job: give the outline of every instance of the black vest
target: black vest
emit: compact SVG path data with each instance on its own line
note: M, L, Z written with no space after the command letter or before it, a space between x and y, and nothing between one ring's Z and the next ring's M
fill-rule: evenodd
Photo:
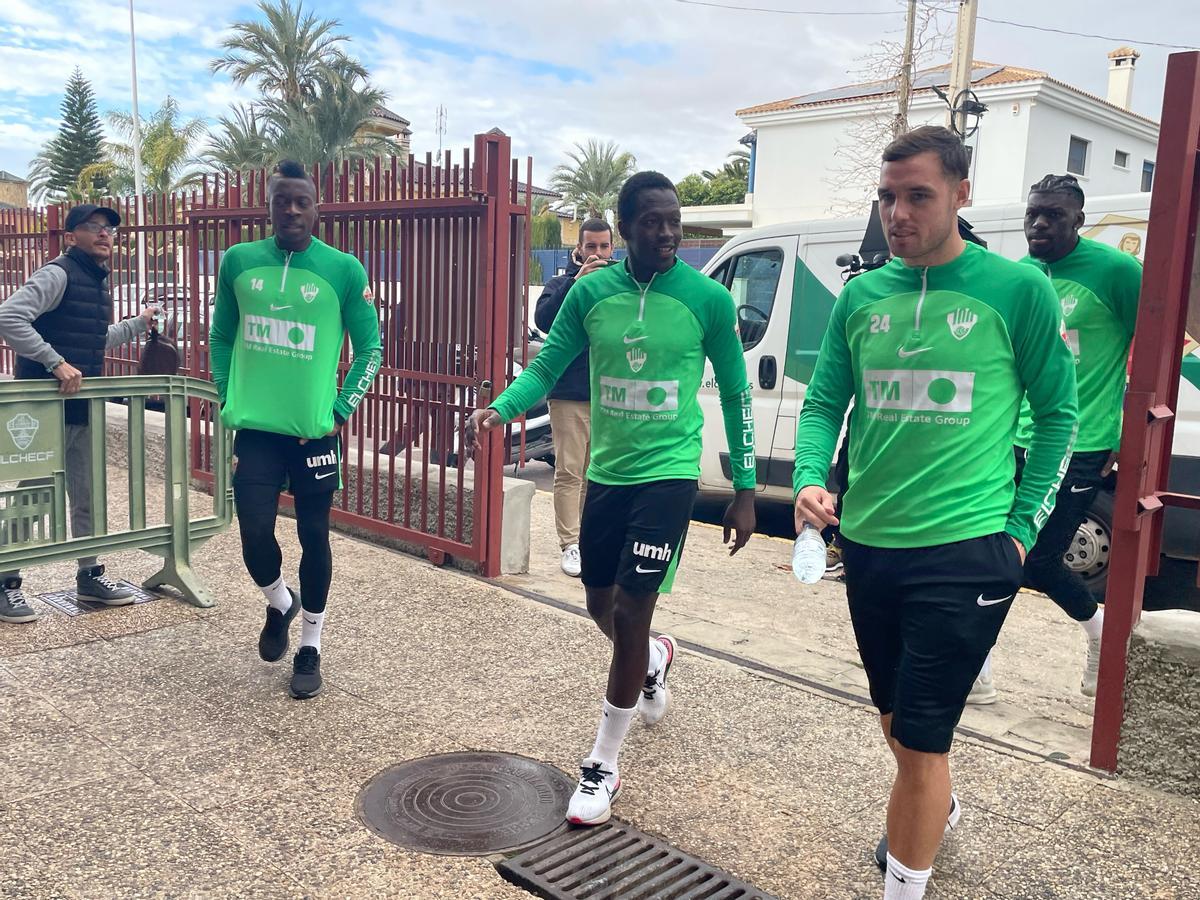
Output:
M103 375L107 331L112 317L112 301L107 288L108 271L79 249L73 246L63 255L49 263L67 272L68 283L61 302L55 309L38 317L32 324L39 335L86 378ZM19 379L54 377L40 362L17 356L14 376ZM67 424L86 424L88 420L86 401L66 403L65 417Z

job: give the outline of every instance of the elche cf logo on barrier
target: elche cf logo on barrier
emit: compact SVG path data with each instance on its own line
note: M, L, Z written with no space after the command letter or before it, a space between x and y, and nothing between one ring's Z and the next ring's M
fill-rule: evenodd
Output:
M20 413L8 421L6 425L8 433L18 450L24 451L33 443L39 428L39 421L26 413Z

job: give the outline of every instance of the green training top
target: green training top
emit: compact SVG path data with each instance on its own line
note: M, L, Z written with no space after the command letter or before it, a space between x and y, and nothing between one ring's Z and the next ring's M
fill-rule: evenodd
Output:
M1081 237L1075 249L1053 264L1027 256L1022 262L1037 267L1049 275L1061 303L1068 343L1074 354L1078 387L1079 421L1075 452L1114 450L1119 446L1128 352L1135 328L1143 267L1135 257L1102 243ZM1028 447L1032 432L1032 419L1027 401L1022 407L1016 442L1021 447Z
M589 274L573 284L540 352L523 372L491 405L506 421L516 418L550 390L568 364L585 348L590 347L592 441L588 479L602 484L622 485L669 479L695 479L699 477L703 418L698 398L706 355L713 363L729 446L735 489L755 488L753 413L742 348L738 335L732 297L724 287L677 259L673 267L642 285L631 276L627 261Z
M1058 302L1047 280L1029 268L969 243L958 258L940 267L910 268L899 259L850 281L836 301L798 423L794 488L824 485L847 405L854 398L850 424L849 486L843 503L842 532L853 541L878 548L914 548L938 545L1006 531L1029 549L1051 511L1071 449L1077 417L1074 366L1062 333ZM1014 489L1015 462L1012 447L1021 398L1027 392L1037 424L1020 488Z
M222 403L222 422L233 429L256 429L310 439L330 433L336 421L348 420L367 392L380 366L381 346L378 319L362 263L314 238L306 250L293 252L280 249L273 238L230 246L221 261L210 333L211 369ZM340 393L337 387L338 366L346 333L350 336L354 356Z

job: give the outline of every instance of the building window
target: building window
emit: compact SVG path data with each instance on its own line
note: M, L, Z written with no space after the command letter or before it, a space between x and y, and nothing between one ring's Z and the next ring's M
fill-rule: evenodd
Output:
M1141 192L1151 192L1153 188L1154 175L1155 169L1155 163L1145 159L1142 167L1141 188Z
M1086 174L1090 142L1075 136L1070 136L1067 166L1067 171L1073 174L1082 176Z
M1128 152L1116 149L1114 157L1114 166L1127 170L1129 167L1130 154Z

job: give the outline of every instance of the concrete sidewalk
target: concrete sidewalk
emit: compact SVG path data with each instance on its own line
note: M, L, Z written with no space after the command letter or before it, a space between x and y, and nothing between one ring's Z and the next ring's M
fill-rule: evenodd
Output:
M222 598L218 608L198 611L169 599L67 619L42 605L43 620L28 626L0 626L0 732L6 737L0 789L0 897L282 897L528 898L501 879L488 861L409 853L378 838L355 818L354 798L365 781L387 766L432 753L489 748L521 754L572 771L591 743L605 676L607 649L587 619L479 580L341 536L334 536L334 588L324 640L325 694L302 704L286 696L289 665L261 663L254 650L264 604L242 568L238 538L229 532L202 548L197 567ZM873 713L858 703L731 664L704 652L684 652L672 674L676 706L657 729L634 726L621 761L625 785L617 815L783 898L880 898L883 887L869 855L880 832L892 772ZM931 898L1200 898L1200 879L1192 860L1200 805L1137 790L1019 752L962 739L952 760L964 811L962 824L939 857ZM713 646L743 649L756 604L833 605L820 594L798 598L791 587L740 601L742 614L722 637L717 581L704 591L704 540L689 543L683 590L664 606L672 628L690 614ZM27 572L31 594L71 583L70 564ZM112 572L134 580L152 573L155 560L132 554L108 559ZM288 519L279 528L290 578L300 553ZM710 563L730 575L756 565L754 555ZM812 626L813 645L834 640L836 622ZM792 619L780 619L776 631L782 641Z
M720 528L693 521L673 592L659 600L654 627L696 644L718 649L838 692L847 692L869 705L867 687L849 619L843 584L833 580L810 586L798 584L790 570L790 541L758 535L732 559L722 545ZM963 729L1031 752L1085 765L1089 757L1092 700L1081 695L1079 688L1087 644L1082 630L1044 596L1023 591L1010 612L994 655L994 675L1000 698L993 706L968 706L961 723ZM502 578L502 583L547 596L582 609L585 603L579 582L560 571L551 493L539 490L533 500L530 573Z

